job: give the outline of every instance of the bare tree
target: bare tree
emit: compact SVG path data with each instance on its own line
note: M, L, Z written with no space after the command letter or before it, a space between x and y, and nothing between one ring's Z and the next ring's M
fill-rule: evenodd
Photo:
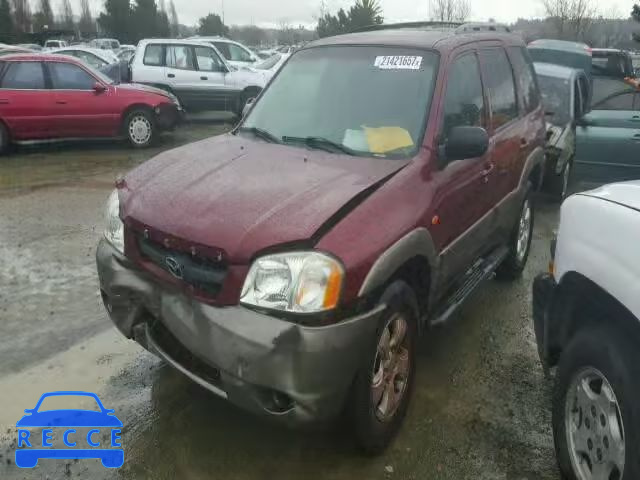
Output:
M81 34L91 34L95 32L96 26L93 18L91 12L89 4L89 0L80 0L81 10L80 19L78 23L78 29Z
M173 0L171 0L169 6L169 17L171 32L172 37L178 37L180 28L179 23L178 15Z
M13 0L14 12L14 18L16 31L23 33L27 33L31 32L31 12L30 5L28 0Z
M553 23L555 30L555 34L559 39L578 40L584 39L592 23L596 13L591 0L541 0L546 15Z
M69 0L62 0L62 3L60 13L59 21L62 27L67 30L74 30L74 18L71 4Z
M443 22L462 22L468 19L471 14L471 4L469 0L430 0L429 9L430 19Z

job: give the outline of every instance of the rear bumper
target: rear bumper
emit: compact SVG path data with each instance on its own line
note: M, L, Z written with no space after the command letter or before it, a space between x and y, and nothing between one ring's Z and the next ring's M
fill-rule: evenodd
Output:
M534 281L533 286L533 313L534 327L539 355L542 363L545 368L549 368L548 341L548 328L549 314L554 295L557 285L553 277L548 272L537 276Z
M292 424L310 423L332 419L341 411L357 371L375 344L375 334L384 306L335 325L319 327L306 327L256 312L241 306L219 308L198 302L180 291L161 285L147 273L142 271L102 240L97 251L97 265L103 299L112 320L124 336L134 339L202 386L242 408Z

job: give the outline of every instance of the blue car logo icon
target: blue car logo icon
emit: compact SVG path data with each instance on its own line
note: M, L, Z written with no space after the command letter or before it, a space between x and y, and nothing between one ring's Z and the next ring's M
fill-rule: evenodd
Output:
M17 422L18 434L18 449L15 454L15 463L20 468L34 468L40 459L85 459L90 458L99 459L106 468L120 468L124 462L124 450L119 442L122 423L114 414L114 410L106 409L95 393L75 391L48 392L42 395L34 408L25 410L26 414ZM46 398L59 396L92 397L101 411L75 409L65 409L38 411ZM52 440L54 428L60 434L66 448L53 448ZM42 428L41 436L27 429L33 427ZM91 428L84 436L76 428ZM74 448L85 440L89 448ZM107 445L103 445L99 442L104 441L106 431L109 431Z

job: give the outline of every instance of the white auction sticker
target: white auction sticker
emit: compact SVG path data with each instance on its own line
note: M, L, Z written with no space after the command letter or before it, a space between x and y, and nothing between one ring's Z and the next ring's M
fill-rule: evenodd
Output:
M405 69L416 70L420 68L423 57L421 56L377 56L375 59L374 66L381 69Z

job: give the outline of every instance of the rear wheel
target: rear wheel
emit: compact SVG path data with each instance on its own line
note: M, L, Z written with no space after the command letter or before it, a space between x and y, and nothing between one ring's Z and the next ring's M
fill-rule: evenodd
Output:
M531 189L529 187L521 208L519 217L511 236L509 248L509 253L507 257L495 272L498 278L510 280L518 278L524 269L529 255L530 247L533 234L534 216L533 203Z
M150 146L154 139L156 131L155 121L149 112L142 110L135 110L127 116L125 123L125 131L128 139L131 145L136 148L144 148Z
M398 430L406 413L412 390L415 371L415 353L417 326L417 320L414 306L417 305L412 289L405 282L394 282L383 297L387 307L368 357L358 373L354 387L352 402L356 441L363 452L371 455L381 453L389 444Z

